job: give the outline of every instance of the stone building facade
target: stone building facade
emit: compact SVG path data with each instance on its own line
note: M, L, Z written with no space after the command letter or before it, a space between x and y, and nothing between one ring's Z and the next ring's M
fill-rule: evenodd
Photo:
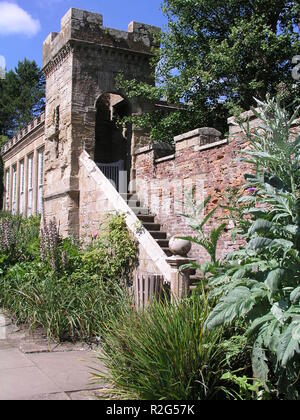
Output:
M99 229L99 225L107 213L116 212L125 214L127 224L139 244L140 269L145 272L162 274L168 282L174 275L174 263L168 260L167 242L170 236L193 233L182 213L186 212L187 195L195 190L198 202L211 194L213 206L224 203L226 189L241 186L246 167L235 159L238 152L246 146L245 136L240 128L235 125L233 119L229 119L229 137L225 140L218 131L212 128L201 128L174 138L175 148L171 150L162 145L151 146L146 133L134 127L120 127L116 122L119 117L133 114L138 115L160 104L148 104L135 100L128 100L116 86L116 76L122 72L125 78L154 83L150 62L153 57L153 48L160 47L157 40L158 28L135 22L130 23L127 32L103 27L102 15L71 8L62 19L60 33L50 33L43 45L43 69L46 79L46 112L2 147L1 153L4 163L4 209L27 216L42 212L45 220L57 219L62 235L73 235L86 239ZM232 247L228 232L220 242L220 255L225 255ZM189 256L202 259L207 257L199 249L193 248ZM218 224L224 215L219 210L211 222L212 226ZM246 114L252 127L258 126L258 122L251 112ZM114 187L124 187L121 192Z

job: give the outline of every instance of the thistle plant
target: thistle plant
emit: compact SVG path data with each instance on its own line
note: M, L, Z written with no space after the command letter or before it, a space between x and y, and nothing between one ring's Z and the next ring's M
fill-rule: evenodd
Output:
M252 347L252 361L254 376L260 380L266 388L274 388L278 398L298 399L300 395L300 219L300 136L291 135L298 115L298 109L292 117L273 100L269 100L265 103L258 102L259 112L252 110L261 121L261 126L254 130L246 129L250 147L245 151L242 159L250 164L253 171L245 176L244 196L239 199L240 208L236 212L237 216L236 223L239 229L239 233L245 241L245 246L227 256L221 274L210 280L211 297L221 299L209 316L206 325L210 329L242 319L248 327L248 339ZM238 220L242 215L243 223Z

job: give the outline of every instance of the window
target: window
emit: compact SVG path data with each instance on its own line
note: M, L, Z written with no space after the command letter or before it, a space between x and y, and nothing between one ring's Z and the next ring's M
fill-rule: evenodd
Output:
M40 215L43 211L43 186L44 166L44 150L40 150L38 153L38 177L37 204L37 211Z
M19 188L19 213L22 214L23 214L24 210L24 195L25 191L24 186L25 182L24 175L24 168L25 170L24 164L24 160L20 162L20 166L19 183L20 187Z
M12 170L12 214L16 214L17 212L17 166L15 165Z
M28 155L28 165L27 184L27 191L28 195L27 200L27 216L29 217L32 215L33 211L33 155L32 153L29 157Z
M10 172L11 171L7 170L5 176L5 193L6 191L5 200L5 210L8 211L9 209L9 200L10 196L9 192L10 184Z

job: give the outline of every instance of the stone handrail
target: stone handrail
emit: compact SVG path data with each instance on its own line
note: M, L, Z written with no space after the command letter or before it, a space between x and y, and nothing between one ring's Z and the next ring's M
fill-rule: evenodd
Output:
M101 171L86 151L83 151L80 157L80 162L85 168L94 181L100 186L106 196L107 199L111 205L116 211L124 214L126 222L128 228L133 234L138 243L141 245L149 257L160 271L160 274L164 276L166 282L171 283L172 269L166 260L167 258L163 251L149 232L145 229L141 229L141 223L133 211L126 202Z

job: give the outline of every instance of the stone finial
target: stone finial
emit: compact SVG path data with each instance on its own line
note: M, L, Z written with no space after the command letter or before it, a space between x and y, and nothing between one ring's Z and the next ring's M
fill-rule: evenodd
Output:
M179 235L176 235L171 238L169 242L169 249L174 256L187 257L188 254L191 250L192 246L191 242L187 240L181 239Z

